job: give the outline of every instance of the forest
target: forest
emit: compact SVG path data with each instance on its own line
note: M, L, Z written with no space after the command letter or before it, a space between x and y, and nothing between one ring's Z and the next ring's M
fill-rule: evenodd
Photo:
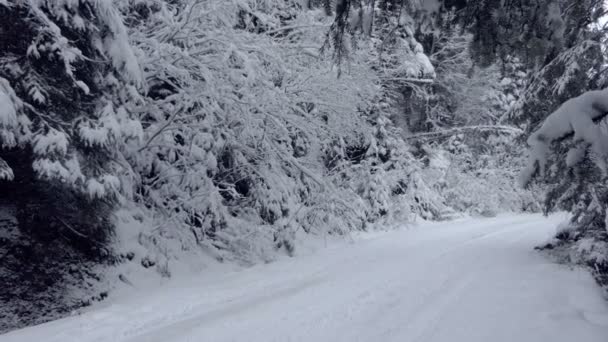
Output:
M491 220L502 215L566 214L550 237L530 247L556 264L574 265L591 274L608 299L608 45L607 4L599 0L0 0L0 334L60 318L99 306L121 293L198 272L214 277L205 267L210 263L246 268L298 256L308 241L338 241L365 234L399 230L406 225L442 224L448 227L460 219Z

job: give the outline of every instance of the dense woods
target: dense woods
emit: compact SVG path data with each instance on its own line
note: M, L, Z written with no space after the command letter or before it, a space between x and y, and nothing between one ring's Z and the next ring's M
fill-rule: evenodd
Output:
M278 254L294 255L301 240L311 237L348 236L351 232L375 230L422 219L446 220L461 214L491 216L501 212L569 211L574 215L547 248L568 261L592 266L600 280L608 271L606 156L608 150L604 117L608 112L608 94L597 91L606 87L604 4L598 0L507 0L0 0L0 283L19 285L0 290L1 331L64 315L74 309L104 298L142 273L150 277L171 277L185 260L211 259L246 264L272 261ZM576 105L560 104L579 95Z

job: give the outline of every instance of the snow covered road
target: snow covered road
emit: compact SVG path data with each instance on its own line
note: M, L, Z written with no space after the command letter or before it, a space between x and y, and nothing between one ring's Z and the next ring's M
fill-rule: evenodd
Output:
M608 341L608 307L590 276L582 270L573 270L552 263L532 249L553 234L558 218L547 219L537 215L519 215L485 219L470 219L434 224L375 235L351 245L337 245L316 253L200 280L192 280L140 295L76 316L0 336L1 342L58 341L164 342L175 341L322 341L477 342Z

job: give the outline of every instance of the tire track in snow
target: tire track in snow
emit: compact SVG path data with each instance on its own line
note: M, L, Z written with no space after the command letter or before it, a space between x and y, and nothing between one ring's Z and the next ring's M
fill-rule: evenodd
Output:
M441 294L438 303L439 306L435 306L433 310L426 310L422 317L416 315L416 319L422 323L420 328L412 334L408 332L408 335L413 337L411 341L416 342L428 341L434 334L438 326L440 326L443 319L446 315L448 309L456 306L461 299L463 294L476 282L482 282L484 277L487 276L487 270L493 266L496 260L487 260L482 266L468 272L468 274L461 276L455 281L453 280L449 282L450 289L445 294ZM512 239L508 239L504 242L506 248L526 239L528 231L528 235L533 224L528 223L524 223L514 227L512 227L471 239L466 243L459 246L461 248L466 246L470 243L480 243L487 239L495 239L507 234L513 235Z
M393 297L394 302L381 306L381 312L376 312L371 316L379 318L369 323L378 326L390 324L382 333L376 336L367 336L364 340L373 340L390 341L390 335L409 335L408 341L424 341L432 332L434 328L438 325L447 309L453 306L473 283L479 282L484 273L483 270L490 268L496 260L488 259L481 265L477 263L475 269L463 271L462 266L452 267L441 279L439 285L419 283L415 283L418 287L431 286L418 300L414 307L408 308L410 298L406 295L399 297ZM525 239L523 232L528 231L536 224L521 220L518 224L497 230L474 235L456 244L438 252L436 256L426 262L427 269L444 269L437 263L444 263L451 255L462 252L476 251L467 247L477 244L482 244L490 240L500 241L509 245ZM412 291L412 284L402 277L405 281L389 292L405 294ZM399 312L403 307L407 309L406 315L388 323L386 317L390 317L388 312ZM464 263L465 268L468 264L475 265L473 260L467 259ZM508 236L513 235L510 239L504 239L504 235ZM402 341L398 337L396 341ZM427 279L423 277L422 282Z
M254 310L259 306L281 301L289 297L295 296L304 291L312 287L317 286L323 282L325 278L324 276L317 276L309 279L306 279L291 286L269 292L262 293L255 296L244 296L240 298L226 300L220 307L200 313L195 314L190 317L180 317L180 319L171 323L155 327L152 331L142 332L134 331L125 336L132 342L147 342L152 340L159 341L171 341L185 330L195 328L200 329L206 325L216 321L228 318L236 313L240 314Z

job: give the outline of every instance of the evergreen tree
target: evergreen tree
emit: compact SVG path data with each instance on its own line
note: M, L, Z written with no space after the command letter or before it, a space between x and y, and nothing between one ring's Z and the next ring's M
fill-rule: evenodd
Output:
M606 285L608 277L608 225L607 219L608 201L607 171L608 167L608 133L606 129L606 118L608 114L608 89L586 92L563 103L559 108L546 118L540 127L529 137L528 142L531 146L530 159L527 167L522 174L522 183L527 186L536 176L549 185L545 200L545 212L564 210L572 213L572 217L558 232L558 246L567 249L567 255L570 261L579 262L590 266L600 282ZM554 244L547 246L553 248Z
M113 261L110 242L114 223L111 215L120 200L129 167L122 156L122 150L127 140L141 137L141 126L127 109L126 102L137 96L138 88L143 82L136 57L129 44L127 32L120 14L111 1L83 0L54 0L24 1L0 1L0 139L0 206L15 209L18 229L3 228L2 236L12 236L9 240L1 239L2 260L0 268L0 282L13 285L4 287L1 295L3 311L1 317L13 317L10 324L25 324L33 317L48 320L105 295L92 289L100 277L93 266ZM87 289L87 297L74 297L66 291L70 287Z
M126 30L119 13L109 2L91 1L18 1L0 5L0 41L3 47L0 57L0 92L2 125L0 129L3 144L0 153L3 179L3 194L19 204L23 227L44 231L65 231L69 236L83 237L102 229L107 229L107 216L91 221L89 216L98 215L97 210L118 198L122 181L116 176L124 171L121 161L120 146L126 139L138 137L141 133L139 122L134 120L123 105L125 100L137 93L135 86L142 83L138 64L129 44ZM73 208L69 206L82 206L82 210Z

